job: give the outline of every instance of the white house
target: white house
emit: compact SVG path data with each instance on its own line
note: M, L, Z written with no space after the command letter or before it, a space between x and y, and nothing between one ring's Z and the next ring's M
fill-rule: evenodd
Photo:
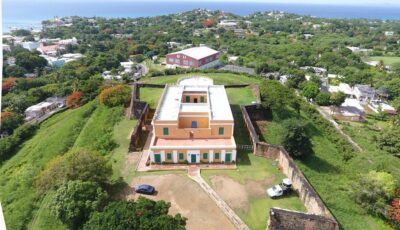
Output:
M30 51L35 50L39 47L40 43L39 42L27 41L28 42L23 42L22 45L22 47Z
M2 44L2 49L5 51L10 52L11 50L10 45L4 44Z
M376 90L367 85L356 84L354 87L354 94L357 99L362 102L367 102L372 100L375 99L376 95Z
M74 37L71 39L60 40L58 43L60 45L64 45L62 46L69 45L76 45L78 44L78 40Z
M26 116L25 120L29 121L33 119L39 118L46 114L51 112L56 109L64 106L64 98L52 97L50 98L49 98L44 101L32 106L28 107L25 111L25 116Z
M354 95L353 89L346 83L339 83L339 85L337 86L333 85L329 85L328 87L328 91L331 93L336 93L341 92L343 93L349 98L353 97Z
M394 31L386 31L384 32L385 36L393 36L394 35Z

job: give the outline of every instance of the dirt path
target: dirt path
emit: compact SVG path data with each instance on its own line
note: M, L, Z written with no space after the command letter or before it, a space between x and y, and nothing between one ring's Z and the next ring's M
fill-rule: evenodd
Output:
M225 214L229 219L236 227L237 229L242 230L249 230L248 226L240 219L237 215L220 196L207 184L201 176L200 173L200 169L197 167L192 167L190 168L189 169L189 177L196 181L200 186L217 205Z
M237 229L235 227L213 201L198 184L185 175L177 174L169 174L165 175L154 175L135 177L130 184L130 189L127 189L125 196L126 199L135 199L140 196L134 192L133 187L139 184L146 183L155 186L158 193L154 196L141 195L154 200L164 200L171 203L170 214L180 213L187 218L188 218L186 228L190 230L218 230L222 229L231 230Z
M318 106L315 106L315 107L317 110L322 116L323 117L330 122L339 133L346 138L356 151L362 152L362 148L348 135L344 132L338 123L327 114L326 113L323 109Z

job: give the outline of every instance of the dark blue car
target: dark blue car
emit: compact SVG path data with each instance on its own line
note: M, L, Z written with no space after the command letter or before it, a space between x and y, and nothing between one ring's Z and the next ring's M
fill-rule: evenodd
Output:
M145 184L141 184L143 185L140 185L135 188L135 192L143 194L146 194L151 195L155 193L155 188L153 186Z

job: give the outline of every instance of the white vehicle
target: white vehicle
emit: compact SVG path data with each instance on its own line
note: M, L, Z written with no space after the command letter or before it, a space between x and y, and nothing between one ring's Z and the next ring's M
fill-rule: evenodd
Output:
M290 179L286 178L284 179L283 179L282 183L278 185L276 185L266 190L267 194L270 198L274 198L279 197L285 194L286 194L291 191L291 189L292 183Z

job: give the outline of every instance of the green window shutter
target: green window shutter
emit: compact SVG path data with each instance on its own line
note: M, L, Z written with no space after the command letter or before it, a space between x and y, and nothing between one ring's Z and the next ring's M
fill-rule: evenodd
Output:
M204 101L204 96L201 96L200 98L200 102L203 103L204 103L205 99Z
M215 153L215 159L219 159L219 153Z
M169 131L168 128L163 128L163 135L169 135Z
M207 153L203 153L203 159L207 159L208 158L208 154Z
M189 103L190 101L190 96L186 96L185 98L185 102Z
M184 153L179 153L179 160L184 160Z
M171 153L167 153L167 160L172 160L172 154Z
M220 135L224 135L224 127L219 127L218 134Z

